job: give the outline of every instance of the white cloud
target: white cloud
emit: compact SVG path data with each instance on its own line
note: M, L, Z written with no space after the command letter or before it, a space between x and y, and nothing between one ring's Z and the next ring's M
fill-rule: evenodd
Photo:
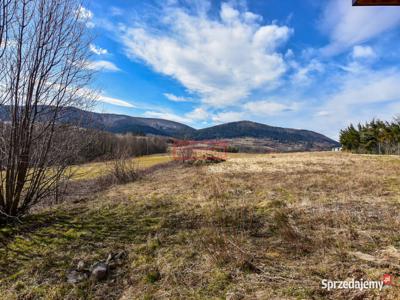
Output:
M199 107L194 109L194 110L182 115L178 115L167 111L147 111L143 114L147 117L158 118L170 120L186 124L191 124L195 123L199 121L204 121L209 117L209 113L204 109L200 107Z
M124 100L117 98L115 98L104 95L104 92L100 90L95 90L87 87L81 89L77 92L79 97L85 98L90 101L96 100L96 101L110 104L119 106L132 108L136 108L136 106ZM75 92L73 88L71 89Z
M115 72L122 71L113 63L108 61L102 60L98 60L100 61L92 61L87 63L87 68L93 70L99 70Z
M352 54L353 58L357 59L360 58L372 58L376 56L376 54L373 49L369 46L363 46L357 45L353 47L353 51Z
M302 66L292 59L290 63L294 70L294 72L291 77L292 81L296 84L307 84L311 83L311 79L313 74L316 74L321 73L325 70L325 66L320 62L316 59L312 59L309 63L303 66Z
M252 102L249 102L244 105L245 110L249 113L253 114L254 115L273 115L284 112L292 111L296 110L298 105L294 103L289 105L284 104L270 101L256 101Z
M243 112L227 111L226 112L222 112L214 115L213 117L212 115L212 121L216 123L220 123L233 122L243 120L245 115Z
M175 102L191 102L192 100L192 99L184 97L173 95L175 94L168 93L164 93L164 96L169 100Z
M108 50L97 46L93 44L90 44L89 47L90 51L96 54L97 55L103 55L108 54Z
M355 123L368 121L375 117L381 118L389 120L395 116L400 103L400 90L397 85L400 81L400 70L396 69L387 69L375 70L368 67L361 67L353 68L349 67L350 71L342 72L329 79L329 84L335 87L331 93L325 93L320 96L321 105L315 108L314 115L308 118L302 120L302 127L311 128L319 132L322 132L334 138L338 138L339 131L351 123Z
M196 124L199 122L208 123L210 119L213 123L222 123L240 121L246 119L254 119L254 118L277 115L281 113L297 110L299 106L297 103L285 104L269 101L256 101L252 102L249 102L242 106L236 111L229 111L224 110L214 113L209 112L205 107L196 107L191 111L180 115L167 111L150 110L145 112L145 116L172 120L183 123L190 124Z
M209 113L204 109L200 107L197 108L192 111L187 114L186 113L186 117L193 121L204 121L209 117Z
M328 116L331 115L331 112L326 110L320 110L322 111L318 111L315 115L315 116L322 117Z
M82 20L91 20L93 17L93 13L88 9L82 6L81 5L78 12L79 14L79 18Z
M221 7L220 16L222 21L228 24L236 22L239 19L240 15L239 11L230 6L230 5L226 3L222 3Z
M101 95L99 96L98 97L98 101L114 105L119 106L131 108L135 108L135 106L128 102L127 101L116 98L109 97L107 96Z
M395 70L372 71L367 69L359 72L349 74L343 81L343 83L339 91L331 96L328 102L335 106L340 106L358 104L378 103L387 101L400 100L400 89L398 85L400 81L400 72Z
M248 102L242 106L238 110L232 111L221 111L217 113L213 114L206 114L215 123L237 122L236 121L260 119L260 117L273 116L281 114L285 112L289 112L294 111L299 109L299 103L286 104L265 100L260 101L254 101Z
M188 124L186 123L191 123L192 120L189 119L185 117L177 115L173 113L168 112L150 111L146 111L144 114L145 117L154 118L164 119L174 121L181 123Z
M292 32L290 28L273 24L263 26L259 23L262 18L247 11L240 11L229 4L224 3L221 7L220 14L220 19L210 18L202 8L202 13L189 13L177 7L168 9L168 17L161 18L164 22L167 32L162 33L153 28L135 26L125 30L122 39L128 55L133 58L139 58L151 66L158 72L175 78L189 90L198 94L202 97L204 103L216 107L222 107L236 104L247 97L255 90L275 87L286 70L286 65L282 56L278 50L279 46L286 42Z
M92 28L96 26L95 25L92 20L93 20L94 15L93 15L92 11L91 11L83 6L80 6L80 7L77 13L80 21L85 23L88 28Z
M400 8L394 7L351 7L351 0L330 0L327 5L324 12L319 25L322 31L328 34L330 38L330 44L321 50L324 54L329 55L340 53L351 47L362 43L374 38L391 29L397 27L400 23Z

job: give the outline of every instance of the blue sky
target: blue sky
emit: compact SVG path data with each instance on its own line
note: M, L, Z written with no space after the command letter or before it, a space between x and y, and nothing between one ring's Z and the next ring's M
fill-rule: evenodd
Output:
M102 0L87 3L83 10L87 26L94 36L90 67L98 71L92 87L101 91L97 111L174 120L199 128L232 121L249 120L277 126L315 130L336 139L340 129L352 122L363 122L375 117L390 120L400 112L400 7L351 7L351 0L291 0L208 1L204 0L152 0L146 1Z

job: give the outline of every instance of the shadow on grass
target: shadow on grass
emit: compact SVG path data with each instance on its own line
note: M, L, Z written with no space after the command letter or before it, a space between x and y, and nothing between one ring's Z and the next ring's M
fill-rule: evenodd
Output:
M169 202L155 202L145 204L113 205L90 210L86 208L79 207L68 210L57 210L42 214L33 215L25 219L23 223L0 228L1 235L0 260L0 283L8 286L13 284L17 279L25 283L30 282L34 279L35 283L57 284L64 289L69 286L66 282L66 276L68 272L76 267L76 263L81 259L91 263L106 258L109 253L123 249L128 245L144 243L149 236L156 234L164 222L163 217L170 208Z

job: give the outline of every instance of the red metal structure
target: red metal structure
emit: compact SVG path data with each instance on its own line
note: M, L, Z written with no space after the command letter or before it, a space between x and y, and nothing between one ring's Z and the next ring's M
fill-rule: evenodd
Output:
M210 155L221 159L226 160L227 156L227 151L228 143L222 140L205 140L201 141L185 140L175 140L172 146L171 151L172 156L174 160L186 161L191 160L201 160Z

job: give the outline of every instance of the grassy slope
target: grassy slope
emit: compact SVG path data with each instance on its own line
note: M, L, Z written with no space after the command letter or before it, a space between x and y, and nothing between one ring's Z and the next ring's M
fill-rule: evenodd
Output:
M0 299L72 299L81 298L118 299L175 299L179 298L208 299L225 299L226 295L246 295L247 299L330 299L363 299L367 296L381 295L383 299L399 299L400 293L397 288L389 288L380 293L373 291L335 291L329 293L319 288L322 278L336 279L357 278L378 280L384 273L399 274L400 246L398 210L400 195L400 157L350 155L338 153L304 153L245 156L236 155L225 163L206 167L177 166L159 170L134 183L114 187L81 203L65 204L36 214L15 227L1 228L0 269ZM66 275L81 260L92 263L105 258L109 252L127 250L128 256L123 263L114 270L107 281L95 284L89 281L74 286L66 283Z

